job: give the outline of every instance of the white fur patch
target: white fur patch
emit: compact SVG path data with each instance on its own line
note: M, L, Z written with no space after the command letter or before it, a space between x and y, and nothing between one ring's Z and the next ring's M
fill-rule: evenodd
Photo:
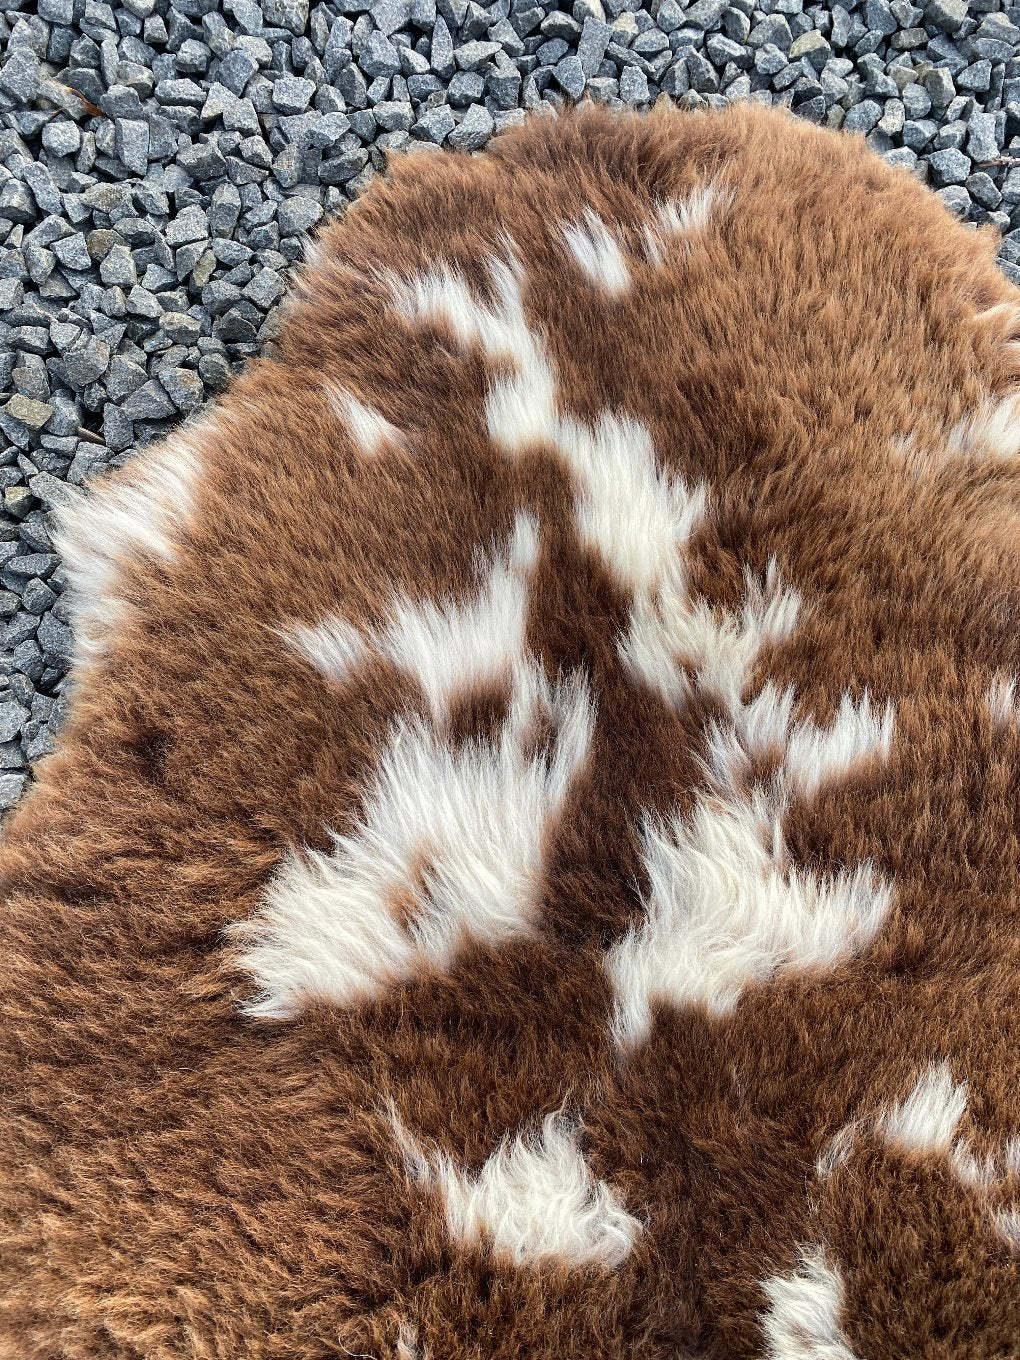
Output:
M832 966L870 944L890 909L893 891L868 862L823 878L788 863L783 822L793 796L812 796L826 781L845 777L860 761L889 755L893 731L892 708L876 714L866 693L858 704L845 695L833 724L821 729L813 721L792 722L793 694L767 685L747 704L740 697L761 640L772 632L784 637L797 614L774 575L764 588L751 584L740 620L721 611L687 611L701 626L688 626L682 654L694 673L689 683L710 688L728 705L729 719L708 729L708 769L712 788L699 795L690 818L647 822L642 830L643 866L649 883L644 918L608 952L606 963L616 993L614 1036L626 1048L648 1038L654 1001L703 1006L716 1015L733 1010L746 986L782 973ZM782 756L776 772L765 786L746 786L750 760L771 750ZM687 623L678 602L676 619Z
M420 1353L418 1345L418 1335L417 1328L410 1324L403 1323L400 1325L396 1349L397 1360L420 1360Z
M996 677L990 686L986 696L986 703L989 715L996 726L1003 727L1017 723L1018 718L1017 699L1016 692L1017 680L1015 676L1000 675Z
M510 366L514 377L493 384L486 401L486 420L492 440L514 454L549 441L556 422L556 381L542 344L527 322L521 290L524 269L514 251L508 250L507 259L491 258L488 262L495 300L489 305L474 295L461 274L444 268L408 281L393 281L391 285L398 310L412 322L445 324L463 348L479 347L487 359Z
M1011 1184L1014 1192L1020 1187L1020 1137L1014 1135L1006 1140L1001 1149L979 1156L974 1153L965 1139L961 1138L953 1145L950 1157L950 1165L963 1185L973 1190L987 1201L1000 1197ZM997 1212L1014 1212L1001 1209Z
M648 1038L653 1001L660 1000L676 1005L702 1005L714 1015L732 1011L746 987L783 973L833 967L870 944L889 911L893 891L867 863L824 879L783 863L774 841L783 835L770 795L758 789L743 802L700 797L689 824L677 819L663 827L650 823L643 830L643 864L649 881L644 920L610 950L606 964L618 998L613 1030L618 1044L629 1047Z
M250 1015L272 1018L291 1017L306 998L323 999L346 1005L375 994L424 968L444 969L468 940L490 945L533 930L543 879L543 845L574 778L587 759L595 716L585 679L579 673L551 684L535 663L526 660L515 669L510 713L496 745L477 740L452 749L440 734L419 721L396 723L357 828L350 835L336 836L332 853L289 854L269 888L256 919L231 928L243 946L237 962L258 982L261 997L247 1008ZM532 743L540 722L553 730L548 747L535 752Z
M368 638L359 631L356 625L337 615L331 615L314 626L296 622L285 625L276 630L279 636L312 665L331 683L341 683L368 660L373 651Z
M967 457L980 457L1013 458L1020 452L1020 394L1012 393L1006 396L986 398L973 413L957 423L947 436L947 447L952 454Z
M967 1138L959 1135L959 1126L968 1109L967 1085L955 1081L947 1063L929 1063L920 1073L911 1091L902 1101L883 1107L874 1118L857 1117L837 1132L816 1161L817 1176L824 1179L849 1159L859 1140L873 1136L904 1157L939 1158L956 1177L961 1186L973 1193L993 1230L1014 1250L1020 1248L1020 1210L1015 1202L1020 1183L1020 1136L1009 1137L1001 1148L976 1154Z
M844 1287L840 1273L819 1246L801 1247L799 1266L787 1276L773 1276L761 1285L771 1305L762 1317L762 1327L766 1338L768 1360L857 1360L842 1331L841 1319L844 1302Z
M544 444L557 452L574 476L576 524L582 541L600 556L622 588L647 592L668 576L679 550L688 540L704 514L706 499L703 486L688 488L683 479L659 467L648 430L636 420L606 411L593 427L559 413L556 379L540 336L528 324L521 291L522 267L512 251L507 258L488 261L495 300L490 305L475 297L461 276L447 269L392 286L399 310L411 320L444 322L464 347L478 346L489 359L510 366L510 375L493 380L487 395L485 414L487 430L495 445L515 457Z
M328 399L331 407L347 426L357 447L368 456L377 455L385 445L403 449L408 446L403 433L373 408L367 405L348 391L331 385L327 390Z
M950 1155L950 1165L962 1184L984 1196L994 1193L1009 1171L1008 1165L1004 1166L1001 1160L990 1152L980 1156L975 1154L965 1139L960 1138L952 1147ZM946 1151L940 1147L937 1151Z
M863 1120L854 1120L842 1127L829 1141L817 1158L815 1167L817 1176L821 1179L829 1177L849 1160L855 1148L858 1138L864 1131Z
M890 1144L910 1153L944 1153L950 1150L959 1124L967 1108L967 1086L954 1082L947 1064L929 1065L919 1077L912 1091L904 1100L885 1111L878 1121L878 1133Z
M631 1252L643 1225L627 1211L615 1189L594 1176L580 1148L580 1129L560 1113L546 1115L539 1133L505 1140L474 1176L462 1169L445 1153L426 1154L414 1138L394 1119L395 1131L411 1180L438 1191L444 1203L448 1230L453 1243L467 1247L489 1247L495 1255L522 1267L555 1260L573 1267L597 1266L615 1269Z
M901 1102L882 1111L876 1123L876 1132L888 1145L904 1154L943 1157L961 1185L975 1195L990 1225L1012 1250L1020 1249L1020 1210L1015 1199L1020 1188L1020 1136L1013 1135L998 1149L977 1154L966 1137L958 1136L959 1125L968 1109L967 1084L955 1082L947 1063L930 1064L922 1071L909 1095Z
M606 225L592 210L588 208L579 223L562 226L562 234L569 252L580 269L591 282L613 297L621 295L631 286L629 270L619 243Z
M621 588L637 592L651 591L662 581L700 523L707 507L704 485L690 489L681 478L660 468L649 432L640 422L605 412L593 427L565 417L554 422L549 439L572 472L575 480L575 512L580 540L598 554Z
M829 781L843 776L861 762L875 756L887 759L891 750L894 724L893 707L887 704L880 713L874 709L867 693L858 705L845 693L836 716L829 727L820 728L812 721L801 722L792 728L786 747L784 763L792 788L803 797L812 797Z
M815 1170L820 1177L826 1177L849 1159L859 1140L873 1136L904 1155L946 1155L961 1184L983 1194L991 1193L1008 1175L1020 1173L1020 1138L1009 1139L1001 1158L992 1154L976 1156L965 1139L957 1137L958 1126L968 1107L967 1085L954 1082L947 1064L928 1064L922 1072L911 1091L903 1101L883 1107L874 1119L856 1118L836 1132L818 1159Z
M414 607L400 600L392 608L390 620L374 639L379 652L399 668L414 677L428 697L435 720L444 721L451 697L465 688L501 679L523 656L530 600L531 580L538 553L538 526L530 516L519 514L508 551L483 568L480 592L465 602L423 603Z
M574 477L574 515L580 540L598 555L622 589L645 593L667 577L679 553L697 528L706 510L704 486L689 488L682 478L659 467L649 431L634 419L604 412L594 426L557 414L554 378L535 341L519 373L492 384L486 405L488 432L496 445L517 456L542 443L557 452Z
M1020 1209L1013 1207L999 1209L993 1212L992 1217L993 1225L1000 1236L1013 1251L1020 1252Z
M626 669L671 702L677 702L690 693L693 671L697 686L714 694L736 713L762 647L785 641L794 631L802 605L796 592L783 586L774 563L770 564L763 583L746 575L744 600L739 614L713 609L702 597L690 597L683 554L674 551L659 580L636 592L628 628L618 647ZM703 512L703 498L694 501L694 527Z
M522 350L532 346L531 334L524 313L520 286L524 271L515 253L509 249L505 258L490 257L489 268L495 294L495 301L489 305L474 295L462 274L445 266L408 280L390 278L389 285L397 310L413 323L437 323L447 325L462 348L480 347L488 358L522 362Z
M101 657L128 605L120 590L123 566L132 559L154 558L169 564L176 559L180 537L193 516L196 489L201 471L200 426L192 423L153 448L141 452L118 473L99 481L90 492L58 508L55 547L63 558L72 592L75 646L79 664Z
M697 188L685 199L670 200L658 205L653 221L645 225L643 234L646 254L650 264L661 267L671 246L678 241L706 230L712 221L713 214L731 205L734 192L711 182Z
M1017 1201L1020 1184L1020 1139L1014 1137L1007 1140L1004 1149L999 1153L987 1153L980 1157L975 1155L963 1138L955 1144L950 1155L950 1165L961 1183L976 1194L992 1227L1014 1251L1020 1250L1020 1206Z
M416 680L427 698L436 723L446 722L451 700L463 690L507 677L515 664L522 662L529 609L531 580L539 549L539 527L531 515L518 514L510 542L505 550L479 562L480 589L464 601L453 600L412 602L401 594L391 603L385 623L361 633L356 626L334 614L316 625L288 624L279 633L332 683L343 681L370 657L380 657Z

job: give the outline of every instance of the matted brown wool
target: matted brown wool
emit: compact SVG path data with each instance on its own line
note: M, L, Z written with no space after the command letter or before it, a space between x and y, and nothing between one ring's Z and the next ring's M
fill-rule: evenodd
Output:
M62 517L78 652L69 725L1 839L0 1355L18 1360L310 1360L354 1354L380 1360L989 1360L1020 1355L1020 726L1014 677L1020 668L1020 295L995 270L995 235L958 226L933 194L850 139L746 107L719 114L618 117L595 111L526 123L480 157L406 156L318 241L288 306L278 353L254 364L214 408L104 481Z

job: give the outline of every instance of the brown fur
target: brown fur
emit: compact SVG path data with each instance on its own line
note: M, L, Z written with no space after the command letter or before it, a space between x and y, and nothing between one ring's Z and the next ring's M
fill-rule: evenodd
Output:
M742 1360L767 1353L764 1280L793 1272L801 1244L821 1241L844 1281L841 1335L858 1360L993 1360L1020 1348L1020 1260L942 1154L907 1154L870 1133L882 1109L907 1098L924 1066L946 1062L969 1096L958 1134L983 1156L1020 1132L1018 726L990 718L984 698L999 675L1020 672L1017 460L946 446L953 426L1017 386L1020 298L994 268L995 237L956 225L932 194L849 139L748 107L718 115L619 117L589 110L508 133L483 157L405 157L324 235L292 301L277 355L254 364L195 437L203 456L194 517L180 529L174 561L139 554L120 565L124 610L102 654L79 673L70 724L0 844L4 947L0 961L0 1356L87 1360L292 1360L344 1355ZM661 1003L649 1039L623 1061L610 1040L612 994L603 955L641 915L640 816L692 812L717 701L707 693L673 704L627 675L615 649L632 601L574 528L569 472L547 448L508 459L479 420L495 367L439 325L411 325L394 312L385 278L459 266L481 298L492 289L482 262L510 235L524 263L529 321L544 335L564 410L592 423L610 409L646 425L661 465L708 489L711 506L691 547L690 588L720 610L739 608L745 569L760 577L771 558L806 603L796 630L760 656L753 685L795 686L797 718L832 723L844 692L896 706L892 754L793 802L785 823L789 861L820 875L869 860L895 887L891 910L871 943L827 969L783 972L745 990L729 1014ZM390 722L425 708L415 683L379 659L332 685L271 630L336 610L363 629L381 622L396 592L421 602L470 593L477 554L504 543L522 507L541 523L527 642L550 676L583 666L599 710L590 756L544 841L541 916L534 931L491 947L468 939L450 962L347 1007L311 998L291 1020L256 1021L239 1010L254 992L224 928L252 918L287 848L318 847L356 827ZM561 1107L579 1115L586 1160L645 1226L621 1266L520 1265L450 1238L436 1190L414 1184L393 1134L387 1100L418 1139L476 1174L500 1142ZM567 264L557 226L592 208L635 260L652 206L709 181L730 186L734 200L658 270L635 266L630 291L611 300ZM401 430L405 442L365 455L321 396L329 377ZM458 696L450 741L490 741L506 717L506 686ZM835 1134L856 1120L864 1131L828 1178L814 1166Z

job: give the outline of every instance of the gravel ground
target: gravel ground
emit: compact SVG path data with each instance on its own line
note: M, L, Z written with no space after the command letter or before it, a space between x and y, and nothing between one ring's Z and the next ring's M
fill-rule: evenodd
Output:
M195 411L272 338L287 271L302 256L305 233L360 193L391 150L444 145L473 151L528 110L583 97L643 107L665 94L687 109L748 98L789 106L807 120L864 133L874 149L929 183L958 215L1000 228L1002 268L1020 284L1020 8L992 0L869 0L817 5L797 0L562 0L495 0L485 7L474 0L173 0L33 0L0 0L0 761L0 810L13 806L59 723L70 639L60 560L52 549L47 516L63 495Z

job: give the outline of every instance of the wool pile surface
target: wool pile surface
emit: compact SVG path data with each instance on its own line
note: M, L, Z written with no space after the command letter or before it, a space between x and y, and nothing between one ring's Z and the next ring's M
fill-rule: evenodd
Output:
M402 158L319 243L288 304L278 349L167 442L144 451L62 513L77 653L69 723L0 841L0 1356L86 1360L308 1360L331 1357L713 1360L991 1360L1020 1352L1019 670L1020 294L995 268L996 234L962 227L930 191L853 140L760 108L714 113L537 117L476 156Z

